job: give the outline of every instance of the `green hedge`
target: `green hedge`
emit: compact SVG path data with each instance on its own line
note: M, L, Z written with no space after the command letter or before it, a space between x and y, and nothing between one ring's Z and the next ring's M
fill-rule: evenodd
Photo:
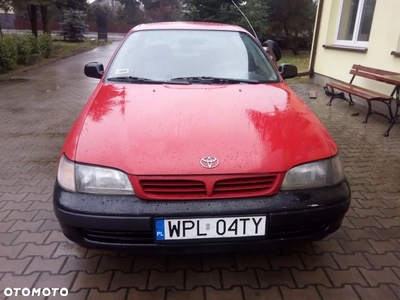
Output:
M18 65L27 65L32 64L38 61L42 58L50 58L53 53L53 41L51 35L45 34L40 34L37 38L31 34L7 34L0 37L0 73L14 69Z
M43 34L38 36L38 42L39 48L41 53L44 58L50 58L53 52L53 41L51 35L47 34Z
M15 35L14 38L17 48L17 60L18 64L26 65L30 63L31 61L31 57L32 47L31 42L28 35Z
M12 36L11 36L6 35L1 38L0 39L0 71L4 71L11 70L16 66L18 58L18 53L17 46L15 40Z

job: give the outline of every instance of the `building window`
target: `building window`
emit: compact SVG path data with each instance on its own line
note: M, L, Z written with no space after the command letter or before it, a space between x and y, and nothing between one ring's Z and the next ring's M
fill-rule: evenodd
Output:
M339 17L336 35L335 44L344 46L363 47L369 46L368 45L373 18L375 8L376 0L341 0L340 12Z

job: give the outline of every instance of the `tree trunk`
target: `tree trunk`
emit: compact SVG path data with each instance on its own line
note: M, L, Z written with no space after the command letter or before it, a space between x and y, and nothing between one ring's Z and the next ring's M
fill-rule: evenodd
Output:
M291 49L294 55L298 55L299 53L299 48L298 35L298 31L296 28L295 31L294 35L291 40Z
M41 4L40 8L42 19L43 29L43 33L47 34L51 34L50 22L50 18L48 8L48 6L42 5Z
M33 35L37 37L38 35L37 17L37 6L33 4L29 4L31 5L28 5L28 10L30 19L31 27L31 28Z

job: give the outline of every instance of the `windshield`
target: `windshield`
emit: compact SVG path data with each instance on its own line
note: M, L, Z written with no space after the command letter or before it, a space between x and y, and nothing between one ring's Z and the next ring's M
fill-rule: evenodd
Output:
M127 37L110 65L106 78L111 79L126 77L145 78L146 80L169 81L175 78L188 79L198 77L226 78L244 80L251 80L262 82L275 82L279 80L278 75L263 51L249 35L245 33L230 31L202 30L149 30L134 32Z

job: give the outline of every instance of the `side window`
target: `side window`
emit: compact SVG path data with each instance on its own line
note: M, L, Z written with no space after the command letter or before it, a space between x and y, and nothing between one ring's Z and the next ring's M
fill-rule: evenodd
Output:
M243 35L242 38L246 46L248 52L249 64L249 72L253 74L251 79L257 79L260 75L264 78L267 77L271 80L277 80L277 76L274 68L270 62L265 56L265 54L251 38L247 35Z
M368 46L368 43L374 15L376 0L341 0L337 30L335 40L335 44L340 45L347 46L364 47Z

